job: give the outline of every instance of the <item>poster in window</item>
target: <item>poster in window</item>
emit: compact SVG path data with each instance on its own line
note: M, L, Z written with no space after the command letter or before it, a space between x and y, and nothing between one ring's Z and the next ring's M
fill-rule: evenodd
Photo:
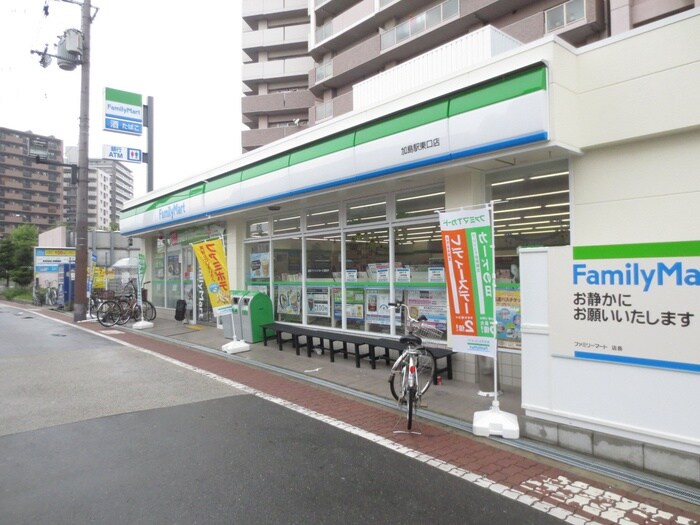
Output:
M330 289L327 287L315 287L311 288L307 288L307 313L309 316L322 317L330 317Z

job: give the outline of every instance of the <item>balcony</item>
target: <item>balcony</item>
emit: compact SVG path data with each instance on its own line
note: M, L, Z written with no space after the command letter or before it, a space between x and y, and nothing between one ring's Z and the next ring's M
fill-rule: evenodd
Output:
M243 0L241 9L242 11L242 16L246 23L254 23L258 20L263 19L276 19L301 16L306 16L308 13L308 0Z
M295 80L307 79L309 71L315 66L312 57L296 57L280 60L273 60L265 62L257 62L244 64L242 71L242 81L250 86L249 87L261 82L269 82L296 79Z
M242 50L247 53L254 52L264 49L279 48L302 46L306 47L308 41L310 24L281 27L276 28L244 32L242 35Z
M353 108L357 110L375 106L387 100L419 88L427 83L431 83L460 71L475 67L506 51L519 47L521 43L508 35L491 26L487 26L427 52L353 86Z
M429 31L440 25L446 21L459 15L459 5L457 0L447 0L430 9L419 14L399 24L395 27L381 34L381 50L384 51L406 40L413 38L426 31Z
M426 2L422 0L403 0L377 6L375 0L364 0L341 12L339 10L348 4L338 1L330 1L316 8L317 16L322 20L324 13L332 16L323 25L316 28L313 34L314 39L311 43L310 53L318 61L325 53L342 51L364 37L375 34L378 27L395 18L401 18L407 14L421 10Z
M296 113L307 110L314 104L314 97L308 90L291 91L282 93L276 93L261 95L251 95L243 97L241 102L243 115L249 115L279 113Z

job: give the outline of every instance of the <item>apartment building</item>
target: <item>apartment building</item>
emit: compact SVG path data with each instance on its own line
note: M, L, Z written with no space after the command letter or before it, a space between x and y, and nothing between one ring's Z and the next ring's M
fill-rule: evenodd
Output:
M295 133L307 125L309 112L314 103L314 97L308 89L309 70L315 65L308 53L308 42L310 30L307 0L290 0L276 1L242 0L243 25L242 46L244 60L242 76L245 92L242 101L243 122L249 129L242 132L242 148L245 152Z
M400 87L405 92L420 83L432 82L438 76L484 61L511 47L507 42L511 38L522 44L536 40L545 35L554 34L576 47L591 43L695 6L693 0L568 0L500 0L481 2L470 0L443 0L428 2L417 0L317 0L310 3L310 24L309 54L314 58L314 66L309 75L309 88L317 100L308 116L311 125L365 106L368 89L372 104L377 102L376 84L365 87L359 95L354 86L364 86L363 81L487 26L500 30L497 36L483 35L474 38L470 51L446 57L450 64L441 64L438 56L425 56L426 63L436 61L428 75L421 78L395 78L392 91L382 90L382 97L394 96Z
M111 159L89 159L88 184L88 230L110 230L119 222L119 212L124 208L124 203L133 198L134 181L132 171L119 161ZM77 189L70 181L70 171L66 170L64 177L64 193L65 221L70 225L75 225L75 206ZM77 163L78 148L69 146L66 151L66 163Z
M63 144L61 140L51 136L38 135L31 132L0 127L0 239L10 233L15 226L26 223L36 225L40 232L53 228L63 218L63 167L54 165L37 163L35 159L38 154L51 162L63 163Z

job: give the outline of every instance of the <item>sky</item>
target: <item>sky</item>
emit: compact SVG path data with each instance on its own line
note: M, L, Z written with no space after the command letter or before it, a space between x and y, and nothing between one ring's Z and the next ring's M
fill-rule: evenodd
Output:
M90 158L101 158L104 144L147 150L147 130L139 137L104 131L104 89L108 87L139 94L154 97L154 190L159 189L231 162L240 156L241 112L241 25L240 2L233 0L163 1L149 0L91 0L92 6L98 9L91 27L90 120L89 152ZM29 53L49 45L49 53L55 53L54 44L67 28L81 29L81 8L79 4L60 0L0 0L0 126L60 138L66 147L78 145L80 102L80 65L72 72L60 70L55 60L45 69L39 65L39 55ZM147 166L143 164L125 163L135 173L135 196L145 195ZM44 4L50 9L48 17L44 16Z

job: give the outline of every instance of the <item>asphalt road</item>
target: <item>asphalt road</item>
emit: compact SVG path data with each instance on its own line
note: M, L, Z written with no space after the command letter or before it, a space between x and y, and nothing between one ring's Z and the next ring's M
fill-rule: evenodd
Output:
M369 441L145 353L64 324L0 305L0 524L162 523L309 524L397 523L546 524L561 521Z

